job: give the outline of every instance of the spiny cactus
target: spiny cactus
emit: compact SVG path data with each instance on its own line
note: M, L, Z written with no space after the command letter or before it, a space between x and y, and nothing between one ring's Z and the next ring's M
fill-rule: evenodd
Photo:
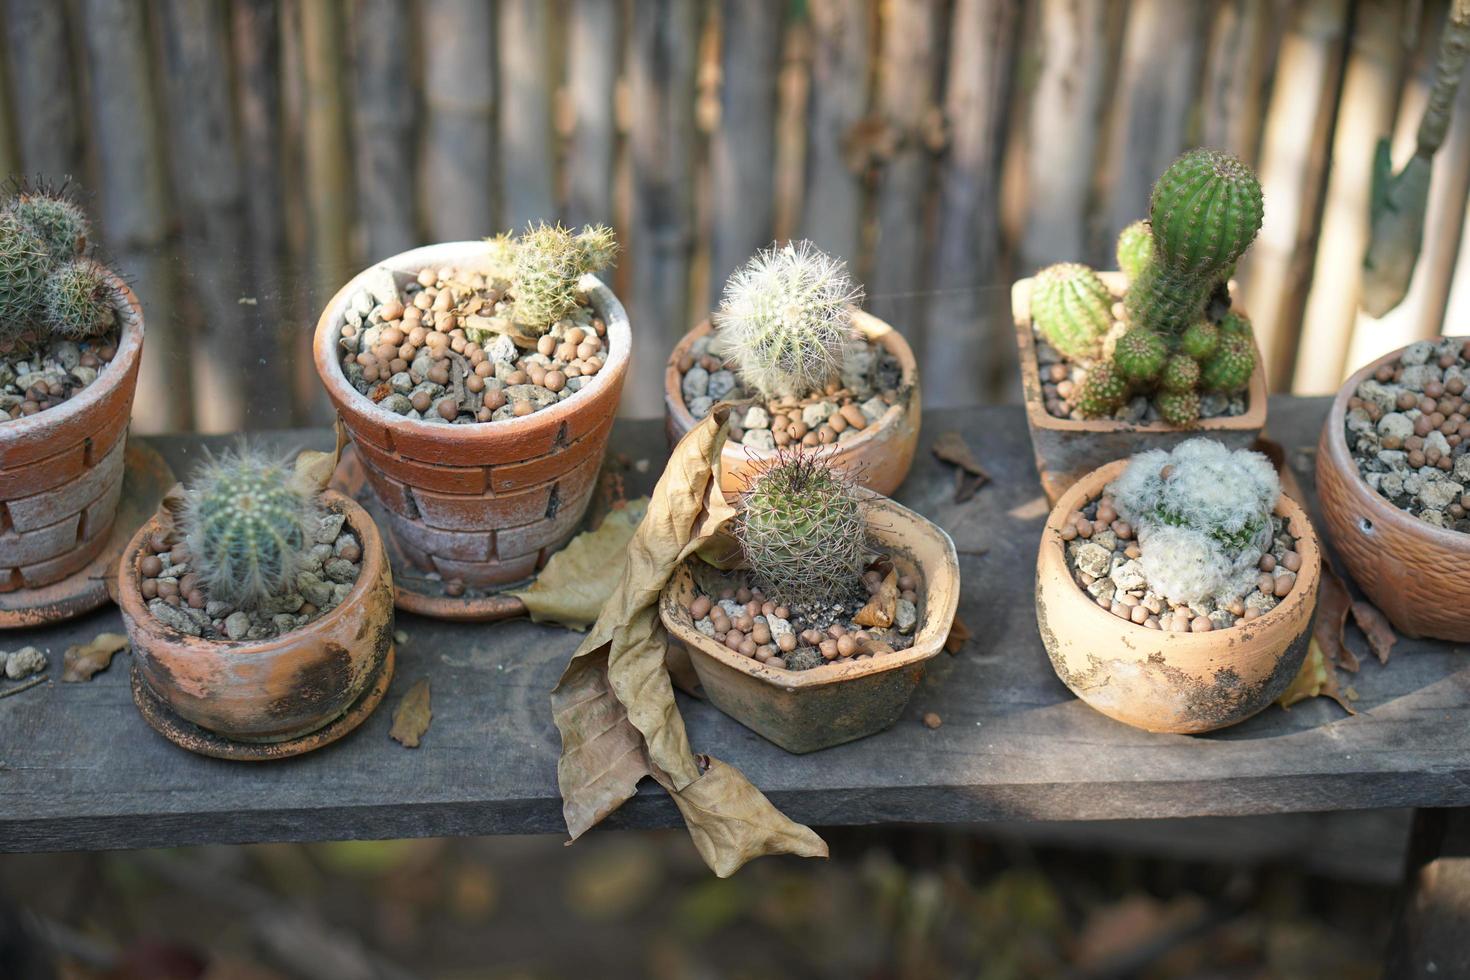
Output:
M1211 357L1215 351L1219 342L1220 330L1217 326L1207 320L1201 319L1192 324L1181 334L1179 347L1181 351L1197 361L1204 361Z
M712 314L717 352L732 364L740 378L763 397L804 396L821 390L839 373L852 334L851 311L862 295L847 274L845 262L826 254L806 240L761 250L728 279L720 307Z
M312 543L311 533L321 513L317 499L298 490L288 462L244 447L208 461L187 488L184 505L178 519L191 555L191 565L209 597L248 610L269 597L290 589L304 566Z
M1169 347L1165 339L1153 331L1142 327L1134 327L1120 337L1114 347L1113 364L1128 381L1137 383L1153 381L1159 376L1169 356Z
M809 452L783 451L755 477L740 498L736 529L746 563L767 594L783 604L835 601L844 598L856 588L866 547L866 527L862 504L852 484L833 471L824 456Z
M1130 282L1136 281L1152 261L1154 245L1152 233L1148 221L1140 219L1131 223L1123 229L1118 238L1116 248L1116 255L1119 266Z
M0 339L15 339L30 328L35 318L43 287L52 265L52 260L44 242L10 210L0 211Z
M1186 353L1178 353L1169 357L1159 376L1159 387L1166 392L1183 393L1196 391L1200 382L1201 369L1198 362Z
M64 262L81 255L86 249L90 234L90 224L83 210L62 191L42 184L22 186L7 208L41 239L53 261Z
M1163 421L1175 427L1187 427L1198 420L1200 413L1200 398L1197 391L1190 389L1164 389L1158 392L1155 398L1155 404Z
M1122 407L1129 397L1129 385L1111 362L1104 361L1096 364L1089 370L1078 389L1076 402L1078 410L1085 418L1099 418L1110 414Z
M93 259L80 258L71 260L59 266L49 275L44 284L40 306L43 321L56 336L77 340L100 336L116 324L117 295L110 273Z
M543 333L576 308L579 282L582 276L606 266L615 255L617 247L610 230L602 226L584 228L580 234L574 234L561 226L542 223L529 229L514 242L511 283L515 322L535 334Z
M1236 333L1223 335L1217 350L1210 359L1202 364L1201 375L1201 385L1205 390L1230 393L1243 390L1248 384L1256 364L1256 354L1253 340L1247 335Z
M1112 323L1111 309L1113 298L1106 286L1093 270L1079 263L1057 263L1039 271L1033 279L1031 299L1032 318L1045 340L1066 357L1076 359L1095 358L1101 350L1102 342Z

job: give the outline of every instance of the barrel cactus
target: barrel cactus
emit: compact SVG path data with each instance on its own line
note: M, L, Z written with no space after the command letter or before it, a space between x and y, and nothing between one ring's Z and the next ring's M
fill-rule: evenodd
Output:
M1231 333L1224 336L1212 357L1201 365L1201 384L1205 390L1229 393L1240 391L1247 386L1256 365L1256 353L1254 343L1249 334Z
M1114 348L1113 363L1124 378L1131 382L1148 382L1157 379L1169 357L1169 345L1160 335L1144 327L1134 327L1120 337Z
M852 283L843 261L828 255L809 242L802 241L762 250L728 279L720 306L711 317L715 330L715 347L747 385L767 399L788 395L802 397L821 390L839 374L852 337L851 309L861 298L861 290Z
M90 226L84 212L68 195L43 183L19 184L0 210L0 342L33 341L38 337L81 340L99 336L116 326L119 296L115 276L89 255Z
M60 265L47 278L43 286L40 308L43 321L56 336L77 340L101 336L116 324L118 296L111 274L94 259L77 258Z
M1111 362L1104 361L1096 364L1088 371L1079 388L1076 402L1079 412L1086 418L1097 418L1111 414L1121 408L1128 399L1130 392L1129 384Z
M555 322L565 317L576 308L580 279L608 265L616 255L617 247L611 231L604 226L588 227L576 234L561 226L541 223L515 239L512 251L510 292L514 299L514 321L534 335L544 334ZM494 252L504 251L505 239L497 239L492 242Z
M1154 245L1152 233L1148 221L1140 220L1131 223L1123 229L1117 240L1116 253L1119 268L1127 277L1130 283L1137 280L1152 261Z
M1040 270L1033 279L1031 299L1032 318L1044 339L1064 356L1074 359L1084 359L1099 356L1104 338L1112 324L1111 307L1114 299L1106 286L1093 270L1079 263L1059 263Z
M7 208L24 225L39 237L54 262L64 262L83 254L87 247L90 235L90 224L83 209L62 190L39 183L34 185L22 185Z
M743 555L755 579L770 597L785 604L828 602L845 597L857 587L866 547L865 519L862 504L853 485L832 469L824 456L816 453L784 450L755 477L740 498L736 528Z
M253 609L270 597L290 591L307 563L321 509L317 497L298 488L289 462L243 446L207 462L188 486L178 521L191 555L191 565L209 597L243 609Z
M17 338L32 326L46 279L53 265L50 254L41 238L12 212L0 210L0 340Z

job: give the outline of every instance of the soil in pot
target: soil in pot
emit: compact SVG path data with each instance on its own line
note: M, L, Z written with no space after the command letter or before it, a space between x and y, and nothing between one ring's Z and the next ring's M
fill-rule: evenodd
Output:
M12 419L31 415L59 405L93 383L114 358L118 349L119 329L115 326L99 337L76 340L54 338L43 341L21 338L7 353L0 353L0 414Z
M1346 442L1357 471L1365 483L1392 504L1431 526L1470 534L1470 342L1459 338L1411 343L1396 361L1383 364L1359 384L1348 401L1344 421Z

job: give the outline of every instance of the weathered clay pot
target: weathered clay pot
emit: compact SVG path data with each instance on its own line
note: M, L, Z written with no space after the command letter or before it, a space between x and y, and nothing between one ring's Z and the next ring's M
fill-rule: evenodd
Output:
M1100 607L1071 577L1060 532L1066 517L1097 497L1128 463L1122 459L1087 474L1062 495L1044 527L1037 564L1036 611L1039 630L1057 676L1082 700L1109 717L1152 732L1197 733L1222 728L1249 718L1273 702L1296 676L1306 655L1319 584L1321 555L1316 534L1299 504L1282 494L1274 513L1287 519L1302 561L1295 587L1279 604L1252 622L1205 633L1180 633L1151 629L1125 621Z
M359 453L367 478L389 514L389 531L401 552L418 568L481 590L500 587L529 578L575 533L590 502L627 371L632 346L629 322L620 301L592 275L583 282L594 308L607 325L608 357L601 371L576 395L526 417L468 425L439 424L407 419L378 406L351 386L340 369L340 325L347 302L381 266L394 272L402 285L425 266L478 267L489 261L485 242L457 242L425 246L395 256L353 278L335 295L321 315L314 338L315 366Z
M909 397L902 406L890 406L884 417L844 444L834 444L819 451L832 456L833 467L863 486L883 495L892 494L904 480L910 468L917 445L921 419L921 398L916 360L904 337L887 323L863 311L853 311L853 325L865 335L877 341L900 362ZM710 321L704 321L683 337L670 356L665 375L666 433L672 447L697 424L683 400L680 374L676 365L697 339L711 331ZM775 454L730 442L726 443L721 460L722 487L728 494L744 490L750 478L759 473Z
M684 645L705 694L716 707L737 721L790 752L804 753L847 742L883 730L899 718L923 675L926 662L942 650L954 617L959 595L959 569L953 543L945 531L919 515L886 498L873 495L868 505L868 535L890 554L900 574L915 574L922 580L918 624L911 649L862 661L828 664L800 672L771 668L731 650L694 629L687 607L694 594L694 578L687 563L679 567L660 597L660 616L672 639Z
M60 405L28 417L0 422L0 593L55 583L83 569L100 551L108 539L122 486L126 437L139 369L144 335L143 315L135 295L120 279L113 282L123 297L123 323L116 355L91 384Z
M138 563L144 540L162 526L157 516L135 533L119 564L119 605L133 652L135 666L147 688L180 717L224 738L244 742L282 742L315 732L341 717L385 668L389 670L393 628L392 574L377 530L361 507L345 496L328 490L323 499L330 508L346 513L347 524L358 536L363 552L359 577L344 602L302 629L272 639L253 641L219 641L186 635L162 623L149 612L141 593Z
M1470 534L1429 525L1391 503L1362 480L1347 445L1344 430L1347 404L1359 385L1381 365L1399 360L1402 348L1362 368L1342 386L1331 405L1320 436L1316 462L1317 491L1328 535L1348 574L1402 634L1462 642L1470 639Z
M1245 414L1204 420L1189 428L1173 427L1164 422L1130 423L1110 419L1076 420L1053 417L1045 407L1029 307L1033 280L1027 277L1012 284L1012 301L1027 422L1031 436L1038 473L1049 501L1053 503L1083 475L1110 461L1150 449L1168 449L1189 438L1205 435L1233 449L1248 448L1257 439L1266 421L1268 400L1263 362L1257 349L1257 365L1249 384ZM1111 289L1121 289L1127 281L1121 272L1101 272L1100 276Z

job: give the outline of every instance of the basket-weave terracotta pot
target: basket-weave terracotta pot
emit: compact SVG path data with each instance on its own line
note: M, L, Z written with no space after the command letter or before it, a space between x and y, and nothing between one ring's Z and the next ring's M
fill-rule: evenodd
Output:
M466 425L440 424L408 419L380 407L351 387L340 368L340 327L347 302L381 266L393 271L402 285L425 266L483 267L489 259L485 242L456 242L426 246L397 255L354 277L333 297L320 317L314 340L315 366L359 453L368 480L386 509L395 546L418 568L481 590L501 587L529 578L575 533L590 502L627 371L631 348L630 324L621 303L601 281L590 275L582 283L607 329L608 357L601 371L575 395L525 417Z
M1404 351L1399 349L1362 368L1342 386L1331 405L1320 436L1316 461L1317 490L1328 536L1347 573L1402 634L1461 642L1470 641L1470 534L1430 525L1397 507L1363 481L1349 451L1344 430L1347 404L1358 388L1379 366L1396 362Z
M1061 531L1068 516L1096 498L1129 462L1121 459L1084 476L1062 495L1045 525L1038 557L1035 596L1038 627L1056 674L1077 696L1101 713L1132 726L1155 732L1196 733L1222 728L1247 719L1273 702L1295 678L1307 653L1318 590L1321 556L1316 534L1301 506L1283 494L1274 512L1287 519L1302 561L1293 590L1260 618L1225 629L1199 633L1178 633L1135 625L1103 609L1076 583L1068 566Z
M122 324L116 356L86 388L59 405L28 417L0 422L0 593L39 587L60 581L87 566L107 542L122 487L126 437L141 359L144 332L143 313L132 290L114 276L114 285L122 296Z
M156 516L133 536L119 564L119 605L133 651L134 665L148 689L180 717L226 739L243 742L276 743L303 737L336 721L360 698L370 681L378 681L389 660L393 629L393 594L391 572L379 533L364 510L349 498L328 490L323 498L328 507L344 514L363 547L359 577L342 603L299 630L270 639L234 641L206 639L181 633L151 615L141 593L138 566L144 540L163 526Z
M882 346L899 361L908 395L904 404L891 406L883 416L850 441L817 450L831 457L833 468L853 479L858 484L885 496L893 493L908 474L917 446L921 420L921 397L916 359L904 337L889 324L861 310L853 310L853 326ZM672 352L666 368L665 385L666 431L671 448L697 424L684 401L678 363L698 339L712 331L707 319L685 335ZM776 453L726 442L720 462L722 489L731 494L745 489L750 479L767 466Z
M873 495L867 506L868 536L891 556L900 574L915 574L921 581L918 624L909 650L846 663L831 663L800 672L773 668L733 651L695 629L687 607L694 595L694 579L687 563L679 567L660 596L660 617L673 640L685 646L704 692L718 709L789 752L804 753L847 742L885 729L900 717L924 673L926 662L942 650L957 608L960 583L956 552L948 533L919 515L886 498Z
M1053 503L1082 476L1112 460L1124 458L1149 449L1169 449L1187 439L1203 435L1234 449L1249 448L1257 439L1266 421L1268 400L1263 361L1257 348L1256 367L1249 384L1244 415L1207 419L1185 429L1162 422L1132 423L1109 419L1077 420L1054 417L1046 408L1038 366L1030 310L1033 278L1024 278L1012 284L1012 305L1027 421L1041 483L1049 501ZM1099 276L1112 290L1122 289L1127 279L1121 272L1099 272Z

